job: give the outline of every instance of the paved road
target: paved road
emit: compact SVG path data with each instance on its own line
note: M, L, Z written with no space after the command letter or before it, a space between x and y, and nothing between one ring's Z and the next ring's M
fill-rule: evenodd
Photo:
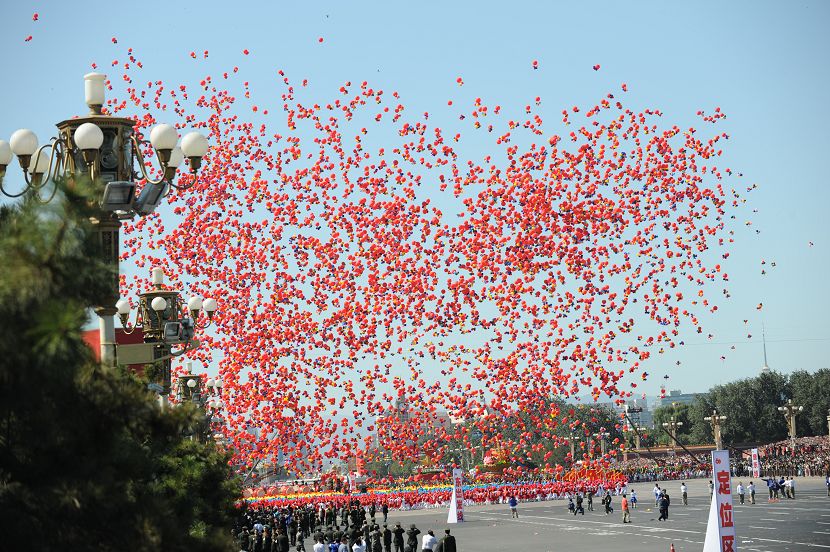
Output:
M468 521L463 524L447 526L446 509L425 510L408 512L390 512L389 526L400 520L406 529L413 522L424 533L431 528L439 537L448 526L457 538L460 550L465 552L514 551L558 551L578 552L596 550L612 552L667 552L673 542L677 552L702 550L709 507L708 479L687 481L689 488L689 506L683 506L680 500L679 482L661 482L660 486L668 490L672 503L668 522L659 522L651 500L653 483L634 484L640 503L638 509L632 511L632 524L622 525L619 509L619 497L614 497L615 512L610 516L605 515L599 501L595 501L595 511L575 517L568 512L566 500L519 504L520 519L512 519L507 505L474 506L464 510ZM766 487L758 487L757 504L740 506L735 496L735 519L738 530L740 551L765 552L800 551L817 552L830 551L830 503L822 478L798 478L796 484L796 500L784 500L769 505L766 500ZM749 478L740 478L746 486Z

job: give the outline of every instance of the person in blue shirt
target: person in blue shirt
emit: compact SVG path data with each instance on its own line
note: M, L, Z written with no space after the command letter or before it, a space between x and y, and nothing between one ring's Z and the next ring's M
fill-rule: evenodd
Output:
M512 519L513 518L518 518L519 516L517 512L517 508L518 502L515 496L510 496L509 501L508 499L508 504L511 510Z

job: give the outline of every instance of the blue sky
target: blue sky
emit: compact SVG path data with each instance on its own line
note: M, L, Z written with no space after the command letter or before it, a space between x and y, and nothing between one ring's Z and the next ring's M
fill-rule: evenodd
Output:
M400 92L410 110L439 112L449 96L486 94L487 102L523 106L540 94L551 110L594 102L624 81L631 91L626 102L634 108L654 106L680 125L697 125L696 110L720 107L729 117L719 128L730 135L728 165L744 174L743 183L759 184L735 222L736 238L729 264L731 300L720 302L718 315L704 318L705 329L716 336L710 341L696 334L684 335L687 348L655 359L645 369L654 376L640 389L655 394L667 373L670 387L699 392L711 385L757 374L762 363L761 324L766 326L769 366L784 372L829 367L830 323L826 282L830 267L830 201L824 162L830 149L830 105L827 101L830 4L823 2L626 2L370 2L279 3L275 2L205 2L188 5L147 1L106 6L90 2L9 3L0 22L4 83L0 90L0 136L7 138L16 128L29 127L45 138L55 122L84 112L82 76L94 60L105 73L113 59L123 58L126 47L133 47L153 80L194 82L238 64L255 92L272 89L276 70L283 69L295 82L307 77L322 95L330 95L344 81L370 80L375 86ZM209 59L193 61L188 53L209 50ZM459 92L454 80L463 75L465 88ZM532 60L539 60L539 71L531 70Z

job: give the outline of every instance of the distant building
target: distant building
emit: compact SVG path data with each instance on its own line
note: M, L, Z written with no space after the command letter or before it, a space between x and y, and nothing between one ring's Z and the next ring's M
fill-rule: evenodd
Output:
M617 407L617 411L621 413L627 411L629 420L638 427L653 428L653 414L648 406L647 401L634 399L636 400L627 401L624 405ZM629 423L627 419L625 423Z
M663 398L658 398L655 402L655 408L671 405L673 403L688 404L692 404L698 395L697 393L683 393L679 390L671 390L667 396Z

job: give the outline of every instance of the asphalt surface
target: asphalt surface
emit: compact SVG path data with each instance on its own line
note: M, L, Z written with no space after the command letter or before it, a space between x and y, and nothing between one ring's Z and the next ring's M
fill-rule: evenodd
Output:
M447 525L447 508L401 512L391 511L388 522L391 528L399 520L406 529L412 522L424 533L431 528L439 539L447 526L456 537L459 550L467 552L512 551L566 551L607 550L611 552L668 552L672 543L677 551L702 551L709 508L708 479L687 480L689 505L684 507L680 498L680 481L659 482L661 487L667 489L671 499L668 522L657 521L658 514L651 499L654 483L634 483L629 488L635 488L639 507L631 512L632 523L623 525L621 521L620 497L613 497L614 514L606 516L598 499L594 501L594 511L575 517L568 512L566 500L519 503L519 519L512 519L508 505L486 505L465 507L466 523ZM785 500L771 504L767 502L768 493L764 483L756 481L756 505L740 505L735 495L735 520L738 533L739 551L766 552L793 551L830 552L830 502L823 478L796 478L796 500ZM739 478L747 486L749 478ZM733 479L733 489L739 480Z

